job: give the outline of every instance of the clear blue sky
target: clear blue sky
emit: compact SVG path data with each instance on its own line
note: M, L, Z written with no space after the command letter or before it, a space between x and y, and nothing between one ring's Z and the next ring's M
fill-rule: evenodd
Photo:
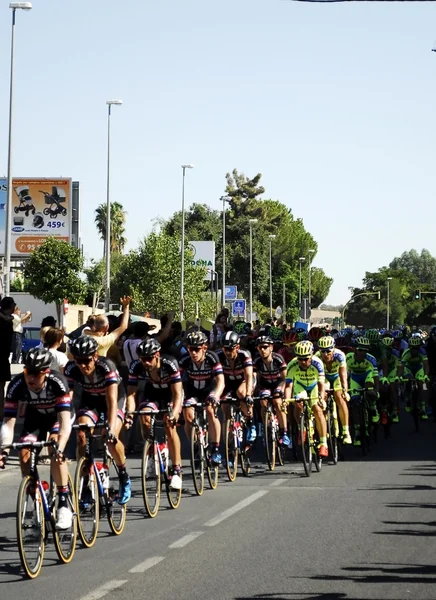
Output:
M251 176L262 171L266 195L287 204L320 244L314 265L323 267L335 280L328 300L336 304L349 298L348 286L359 285L366 270L376 270L406 249L426 247L436 254L434 229L436 100L436 53L430 52L436 35L436 5L432 3L364 3L313 4L281 0L107 0L103 2L88 0L34 0L31 13L17 13L14 176L69 176L81 182L83 244L88 257L101 257L102 245L95 232L93 211L105 198L106 158L106 98L123 98L124 106L113 108L112 199L121 202L127 211L127 237L131 248L150 230L154 217L167 217L180 208L181 163L192 162L197 167L187 174L187 203L202 202L218 208L226 173L235 167ZM10 23L9 0L0 0L0 71L3 83L0 94L0 175L6 172Z

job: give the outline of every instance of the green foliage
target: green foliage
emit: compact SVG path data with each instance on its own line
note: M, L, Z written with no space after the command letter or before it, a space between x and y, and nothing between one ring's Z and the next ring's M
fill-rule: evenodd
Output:
M105 259L98 261L92 260L90 266L84 270L87 280L86 300L88 304L92 305L94 293L96 294L96 305L105 297L106 275L106 263ZM124 255L117 253L113 253L111 256L111 303L117 303L119 299L124 293L123 291L113 287L112 282L117 279L117 274L124 269L125 259Z
M111 202L110 205L111 218L110 235L110 242L111 253L122 253L126 244L126 238L124 238L126 218L126 213L120 203L116 202ZM106 243L107 204L102 202L95 211L95 223L101 239Z
M65 297L69 302L73 304L82 302L86 292L86 286L79 276L83 269L83 258L80 250L63 241L49 236L42 245L31 254L24 266L25 288L27 292L47 303L53 303L57 304L59 319L59 308Z

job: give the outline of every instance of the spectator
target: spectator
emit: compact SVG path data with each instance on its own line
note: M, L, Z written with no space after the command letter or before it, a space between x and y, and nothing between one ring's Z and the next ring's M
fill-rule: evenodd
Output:
M44 317L41 323L41 328L48 327L56 327L56 324L57 322L55 318L51 316Z
M67 355L63 352L59 351L59 347L63 344L64 332L62 329L56 328L48 328L44 336L45 346L50 352L52 356L52 361L49 368L64 373L64 368L68 360Z
M4 411L4 394L6 382L11 380L11 372L9 358L12 343L13 333L13 319L12 315L16 306L12 297L5 296L0 302L0 423L3 419Z
M16 306L12 315L13 319L13 329L12 352L12 363L17 364L21 362L22 355L23 333L23 324L29 321L32 315L30 311L29 311L22 315L20 308Z
M93 331L93 327L96 316L95 314L91 314L88 318L85 324L84 324L80 326L74 330L69 334L67 334L67 337L72 340L76 339L82 335L87 334L86 329Z
M131 297L125 296L119 300L123 308L123 312L120 325L109 334L109 318L105 315L96 315L94 323L94 331L87 332L88 335L95 337L99 346L98 351L98 355L106 357L109 349L114 346L119 337L122 335L127 328L129 323L129 305L131 301Z
M47 332L51 327L49 326L45 326L40 329L40 342L39 347L45 347L45 336Z
M131 363L138 358L136 351L136 349L139 344L148 334L150 330L155 329L155 325L150 325L146 322L141 321L137 321L132 324L132 335L128 339L124 341L123 347L123 351L124 359L128 368L130 368Z

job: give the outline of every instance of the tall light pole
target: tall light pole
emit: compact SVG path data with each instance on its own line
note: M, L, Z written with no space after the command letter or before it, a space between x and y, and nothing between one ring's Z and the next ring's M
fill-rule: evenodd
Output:
M250 231L250 273L249 294L250 316L250 322L252 322L253 308L253 261L252 238L252 226L258 222L258 219L249 219Z
M106 101L108 109L107 132L107 181L106 224L106 279L105 302L105 310L110 311L110 287L111 265L110 263L111 259L111 215L110 192L110 135L111 109L112 105L119 106L123 103L121 99L115 99Z
M225 293L226 271L226 266L225 262L226 258L225 248L226 242L226 204L225 206L226 201L230 200L230 196L223 196L219 199L223 202L222 229L223 227L222 236L222 305L225 306Z
M182 221L181 244L181 262L180 293L180 321L182 322L184 318L184 275L185 237L185 175L186 169L191 169L195 166L191 164L181 164L182 172Z
M315 252L315 250L314 249L310 249L308 250L309 256L309 260L308 281L308 297L309 311L311 308L311 299L312 301L311 292L311 272L312 256Z
M19 9L28 11L32 9L32 2L13 2L8 5L12 12L11 46L10 73L9 110L8 148L7 169L7 194L6 213L5 234L4 257L4 295L9 297L10 291L11 245L12 211L13 213L12 200L12 189L13 185L12 176L12 132L13 110L13 87L14 65L15 35L16 10Z
M392 279L392 277L387 277L387 322L386 329L389 330L390 324L390 282Z
M302 262L306 260L305 259L304 257L299 257L299 311L301 311L302 307Z
M269 268L270 290L270 316L272 319L273 313L273 309L272 288L272 240L276 238L276 235L272 234L271 234L267 237L269 237Z

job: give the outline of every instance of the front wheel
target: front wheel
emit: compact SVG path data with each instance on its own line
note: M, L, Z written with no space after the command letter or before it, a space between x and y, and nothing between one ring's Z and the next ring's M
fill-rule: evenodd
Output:
M225 448L226 470L230 482L235 482L237 475L238 462L239 454L239 450L235 434L235 422L234 418L227 418L224 424Z
M304 469L306 476L310 478L312 471L312 446L310 436L309 419L303 410L300 419L300 433L301 439L302 457Z
M22 566L27 576L32 579L37 577L41 569L43 562L45 543L44 535L45 527L44 509L40 491L32 477L27 476L22 479L18 492L16 512L16 523L18 547Z
M65 530L58 530L55 526L53 530L54 538L55 548L59 558L65 564L70 563L75 553L77 534L77 516L75 508L76 506L74 492L73 482L70 475L68 473L68 481L69 491L67 501L68 508L72 511L73 515L72 524L70 528ZM57 503L57 488L55 484L51 487L54 499L53 508L54 509L53 520L55 519L55 511Z
M204 447L199 439L200 431L195 427L191 427L191 455L190 457L191 469L195 491L198 496L202 495L204 491L204 476L205 454Z
M211 458L210 447L209 449L208 433L206 429L205 433L206 455L206 466L207 474L209 485L212 489L216 489L218 485L218 466L213 464Z
M155 459L155 450L153 441L147 441L143 449L142 468L142 489L145 508L148 515L153 519L157 514L159 509L161 489L161 479L160 466L158 460Z
M107 457L108 469L108 482L106 479L106 485L105 502L108 522L112 532L116 535L120 535L123 531L126 523L127 504L120 505L118 502L119 496L119 474L117 466L111 458Z
M98 487L94 470L96 468L90 460L85 457L80 457L76 467L74 487L74 495L76 503L77 522L79 535L84 545L89 548L93 546L97 538L99 523L99 496Z
M265 447L267 461L269 469L272 471L275 469L276 453L276 438L274 428L274 421L275 417L273 414L271 409L266 409L264 417L264 425Z
M328 446L330 454L331 460L335 466L338 462L339 455L338 446L338 439L336 436L336 432L335 421L334 416L329 409L327 416L327 426Z

